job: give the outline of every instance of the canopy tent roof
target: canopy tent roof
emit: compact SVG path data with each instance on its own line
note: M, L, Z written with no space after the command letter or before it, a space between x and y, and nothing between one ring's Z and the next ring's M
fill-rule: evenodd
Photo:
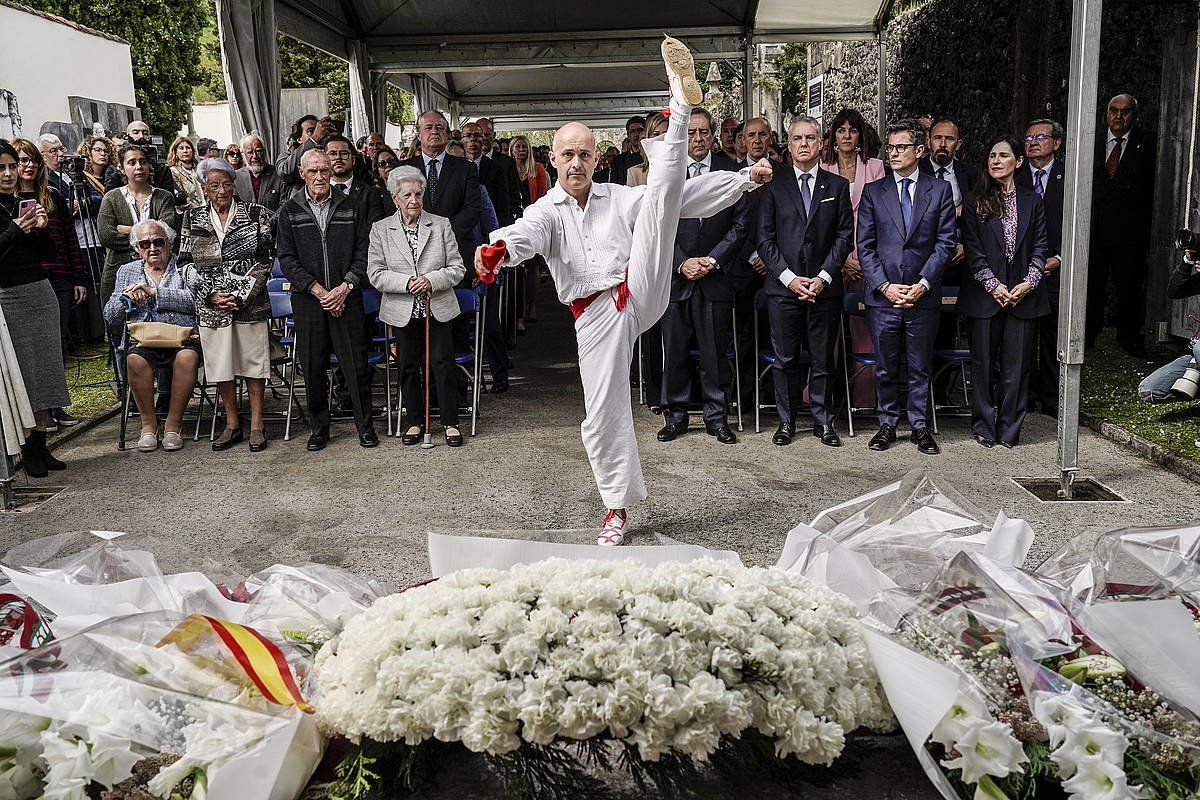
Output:
M666 102L659 50L662 33L668 32L686 41L701 62L726 59L743 68L749 46L756 42L873 37L893 0L624 0L612 0L601 5L540 0L408 0L275 0L280 31L348 60L356 41L364 48L373 81L388 81L413 90L422 108L434 106L466 116L494 115L499 125L551 125L574 118L597 124L622 121L631 113Z

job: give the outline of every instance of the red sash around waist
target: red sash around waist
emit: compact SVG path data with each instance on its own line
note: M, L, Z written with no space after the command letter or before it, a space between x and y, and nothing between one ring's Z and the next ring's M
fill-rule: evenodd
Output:
M627 281L628 268L626 268L626 278L618 286L598 291L589 295L574 300L568 305L576 321L595 300L605 293L612 293L614 303L618 312L622 311L628 302L629 292Z

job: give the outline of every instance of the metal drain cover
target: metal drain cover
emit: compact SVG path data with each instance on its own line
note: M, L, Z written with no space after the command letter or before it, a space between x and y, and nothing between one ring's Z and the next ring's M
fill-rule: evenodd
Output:
M1093 478L1079 478L1072 483L1073 495L1069 501L1058 494L1062 484L1058 478L1013 477L1013 481L1041 501L1046 502L1128 502L1125 498Z
M3 510L11 512L33 512L64 491L68 487L60 486L51 486L27 487L14 487L13 492L14 506Z

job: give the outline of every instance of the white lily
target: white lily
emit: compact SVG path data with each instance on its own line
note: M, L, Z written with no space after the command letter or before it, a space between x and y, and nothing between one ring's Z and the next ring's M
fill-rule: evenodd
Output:
M1058 765L1060 776L1068 778L1075 774L1078 767L1083 761L1098 758L1111 764L1119 765L1123 763L1124 755L1129 743L1125 736L1109 728L1094 724L1087 727L1068 731L1062 744L1049 757Z
M973 726L953 745L959 757L940 762L946 769L962 769L962 780L969 784L976 784L985 774L1002 778L1014 771L1022 771L1020 764L1028 760L1020 742L1013 737L1009 726L998 722L989 722Z
M971 729L992 719L985 706L974 694L963 692L955 699L954 703L931 734L931 739L949 749Z
M1079 761L1075 775L1062 783L1063 788L1070 793L1071 800L1142 800L1150 796L1138 786L1128 786L1126 774L1121 767L1097 757Z

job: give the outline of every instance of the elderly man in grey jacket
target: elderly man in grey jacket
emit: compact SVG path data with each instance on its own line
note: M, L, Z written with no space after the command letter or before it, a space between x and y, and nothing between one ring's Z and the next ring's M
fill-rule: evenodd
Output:
M427 432L424 426L424 397L419 374L428 326L429 357L436 386L441 421L448 446L461 446L464 441L459 427L457 383L454 378L452 320L461 314L454 288L465 275L465 267L450 220L424 210L425 176L413 166L400 166L388 175L387 188L397 208L397 213L374 224L371 231L367 270L371 283L383 293L379 319L396 329L398 365L401 393L407 413L407 425L401 438L405 445L416 445Z

